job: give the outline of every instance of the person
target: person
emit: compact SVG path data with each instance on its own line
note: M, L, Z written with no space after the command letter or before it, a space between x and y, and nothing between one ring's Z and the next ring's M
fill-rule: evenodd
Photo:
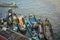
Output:
M39 27L38 26L39 33L39 37L41 40L45 40L44 35L44 28L43 30L44 26L43 28L43 23L40 18L39 18L37 22Z
M12 30L17 31L18 31L18 19L16 14L14 12L13 17L13 25L14 29Z
M33 37L32 38L36 40L40 40L39 37L38 33L36 31L32 31Z
M37 22L36 21L35 15L31 14L30 13L29 19L31 23Z
M19 21L19 25L23 25L24 24L24 20L22 15L20 14L19 18L18 16Z
M7 28L11 29L12 30L13 29L12 25L13 27L13 18L12 13L8 13L7 18L6 16L7 22Z
M32 25L31 29L32 31L36 31L38 34L38 27L37 22L34 22Z
M48 19L49 18L46 18L43 25L44 25L44 33L47 40L53 40L53 36L52 38L51 33L50 27L51 29L50 23Z
M26 16L24 16L24 21L26 25L27 23L31 25L32 26L30 22L28 17Z
M3 24L2 30L6 31L7 29L7 22L5 20Z
M38 31L38 27L37 22L35 22L33 23L31 29L32 27L32 32L34 29L37 33Z
M24 35L26 34L26 25L25 24L21 25L22 26L18 29L20 29L20 33Z

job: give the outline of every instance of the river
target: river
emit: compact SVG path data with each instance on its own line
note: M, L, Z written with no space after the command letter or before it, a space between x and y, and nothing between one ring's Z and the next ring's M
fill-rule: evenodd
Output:
M11 8L18 14L28 15L29 13L33 13L34 14L38 17L39 16L43 16L43 18L49 17L48 18L50 21L52 25L53 30L55 38L55 40L60 40L60 26L59 28L60 24L60 13L58 9L60 8L57 9L58 6L56 6L58 2L57 3L53 3L57 1L55 0L56 1L52 0L54 1L48 0L0 0L0 2L16 2L16 3L18 7L19 8ZM0 13L2 13L2 16L3 18L6 17L8 9L8 7L0 7Z

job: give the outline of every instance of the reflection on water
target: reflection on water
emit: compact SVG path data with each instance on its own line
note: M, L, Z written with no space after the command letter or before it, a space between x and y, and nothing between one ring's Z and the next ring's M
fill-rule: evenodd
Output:
M56 13L56 9L55 5L50 2L51 1L45 0L46 1L42 0L0 0L0 2L16 2L16 3L18 7L19 8L13 8L17 14L25 14L32 13L36 15L36 16L40 16L41 14L44 18L47 17L48 17L52 24L52 25L55 35L56 40L60 40L59 38L60 36L59 34L60 30L59 31L60 27L59 28L60 24L60 16L58 15L60 15L57 11ZM0 14L2 11L3 16L2 14L3 19L6 15L8 10L8 8L4 7L6 8L0 7Z

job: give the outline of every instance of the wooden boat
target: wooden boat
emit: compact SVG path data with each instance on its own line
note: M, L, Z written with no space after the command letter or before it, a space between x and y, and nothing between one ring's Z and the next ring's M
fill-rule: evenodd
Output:
M44 26L44 34L47 40L53 40L53 38L52 33L50 29L52 29L50 23L48 25L47 22ZM46 26L46 24L47 24L47 25Z
M0 40L8 40L6 38L0 35Z
M7 28L6 31L5 31L1 29L0 30L0 40L17 40L21 39L22 40L29 40L29 38L19 33L14 31Z
M0 7L17 7L17 6L15 2L11 3L0 3Z

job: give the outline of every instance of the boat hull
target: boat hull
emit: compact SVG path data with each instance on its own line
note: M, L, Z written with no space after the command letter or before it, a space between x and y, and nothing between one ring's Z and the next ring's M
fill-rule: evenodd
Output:
M0 7L18 7L12 3L0 3Z
M6 38L0 35L0 40L8 40Z

